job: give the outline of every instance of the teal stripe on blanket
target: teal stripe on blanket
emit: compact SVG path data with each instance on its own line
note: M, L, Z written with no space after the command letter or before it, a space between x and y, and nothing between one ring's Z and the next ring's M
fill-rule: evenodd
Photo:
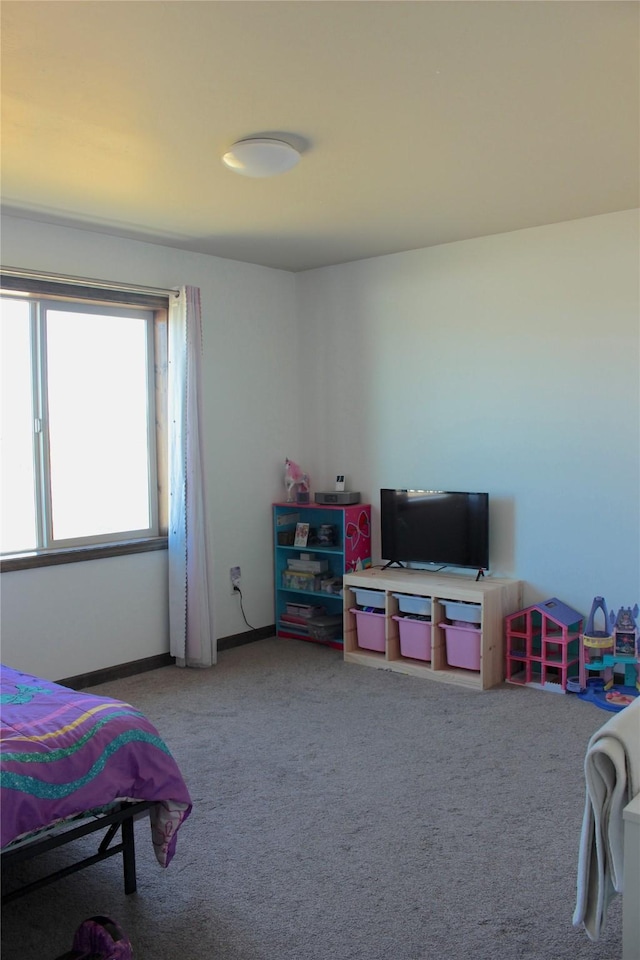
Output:
M46 763L63 759L74 753L84 745L115 717L124 716L142 717L142 714L128 710L114 712L95 721L91 729L86 732L77 742L65 748L61 748L39 752L28 752L2 753L3 762L15 761L28 763L35 762Z
M7 771L0 772L0 785L9 789L14 789L41 799L58 799L67 796L83 787L98 775L104 769L109 758L121 747L130 742L139 741L150 743L171 757L169 749L160 738L144 731L127 731L116 738L106 747L102 755L94 764L85 776L71 782L62 784L52 784L44 782L34 777L20 775Z

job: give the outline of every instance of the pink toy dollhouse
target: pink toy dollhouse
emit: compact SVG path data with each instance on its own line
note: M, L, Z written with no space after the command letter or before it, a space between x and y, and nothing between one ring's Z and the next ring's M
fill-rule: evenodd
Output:
M557 599L552 598L546 601L532 605L505 618L506 636L506 681L513 683L561 693L567 692L567 681L578 677L580 660L580 640L583 624L582 615Z

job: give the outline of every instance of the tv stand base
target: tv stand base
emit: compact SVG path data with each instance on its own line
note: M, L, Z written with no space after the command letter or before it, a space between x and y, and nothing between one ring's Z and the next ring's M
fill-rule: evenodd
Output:
M474 579L454 575L406 569L370 568L365 570L346 574L343 579L344 611L344 657L345 661L458 685L477 690L485 690L504 682L505 667L504 618L522 608L522 581L498 578ZM446 603L450 602L474 603L480 607L480 622L477 629L469 623L468 643L480 642L480 670L474 670L451 665L448 660ZM417 659L402 655L398 617L400 613L398 600L395 593L431 599L430 646L430 660ZM351 609L356 607L356 588L384 592L384 606L377 615L384 620L384 652L358 646L358 619Z

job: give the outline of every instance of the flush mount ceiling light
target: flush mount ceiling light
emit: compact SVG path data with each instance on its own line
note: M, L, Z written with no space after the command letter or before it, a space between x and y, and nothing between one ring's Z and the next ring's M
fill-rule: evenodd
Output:
M293 168L300 161L300 153L288 143L280 140L263 138L255 138L238 141L223 155L222 162L230 169L239 174L250 177L267 177L281 174Z

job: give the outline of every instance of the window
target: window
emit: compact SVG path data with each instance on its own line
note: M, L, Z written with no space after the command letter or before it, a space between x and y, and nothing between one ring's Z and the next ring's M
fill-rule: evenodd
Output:
M163 399L163 338L166 334L166 309L57 297L53 299L4 292L0 298L1 386L0 496L1 506L0 547L3 555L25 553L45 554L54 551L156 537L164 532L166 509L158 480L165 449Z

